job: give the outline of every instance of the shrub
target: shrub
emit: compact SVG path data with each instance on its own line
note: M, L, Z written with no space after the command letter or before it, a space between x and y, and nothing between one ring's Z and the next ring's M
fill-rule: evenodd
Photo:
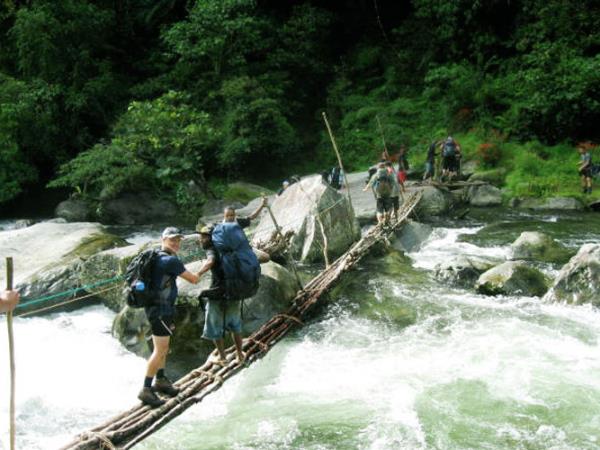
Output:
M477 148L477 156L479 160L484 166L489 167L495 167L499 162L502 156L502 153L500 148L497 144L493 143L481 143Z

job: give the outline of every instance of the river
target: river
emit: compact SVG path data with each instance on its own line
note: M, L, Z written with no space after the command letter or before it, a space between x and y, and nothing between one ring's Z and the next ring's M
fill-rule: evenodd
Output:
M440 261L461 253L503 258L508 254L508 246L523 230L542 230L571 247L600 240L600 215L586 214L552 215L480 210L461 222L436 222L433 233L420 249L406 255L396 254L368 259L331 294L331 301L320 308L308 324L283 340L264 358L232 379L220 390L191 409L136 448L148 450L257 449L600 449L600 312L588 306L569 306L543 303L532 297L484 297L469 290L445 286L434 279L432 269ZM145 361L125 351L109 334L113 313L98 305L72 313L14 320L17 346L17 441L21 449L54 449L70 440L72 436L133 405L142 381ZM8 424L8 361L4 356L0 362L0 424ZM6 339L0 341L0 355L7 355ZM8 440L5 426L0 431L5 448ZM551 276L558 268L547 266L542 269Z

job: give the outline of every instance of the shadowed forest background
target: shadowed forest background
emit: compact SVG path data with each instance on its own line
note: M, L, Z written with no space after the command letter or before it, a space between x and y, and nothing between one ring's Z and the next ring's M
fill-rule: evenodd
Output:
M348 171L362 169L376 160L383 146L375 117L380 117L388 147L408 146L412 164L419 166L431 141L451 134L458 137L468 157L478 160L480 170L491 171L510 195L544 196L558 192L576 195L578 190L576 142L598 142L600 117L600 3L596 0L569 2L561 0L355 0L337 1L213 0L63 0L1 1L0 8L0 207L6 211L42 186L62 187L91 199L107 199L128 191L146 190L174 198L181 207L194 213L208 194L218 195L229 180L259 181L271 186L292 173L319 172L336 161L320 113L327 111Z

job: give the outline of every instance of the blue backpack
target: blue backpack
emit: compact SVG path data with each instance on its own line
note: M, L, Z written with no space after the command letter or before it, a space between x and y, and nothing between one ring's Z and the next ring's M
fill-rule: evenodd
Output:
M456 146L454 142L445 142L443 148L443 156L446 157L451 157L455 156L456 150Z
M222 268L224 276L224 294L225 300L230 301L242 300L253 296L258 290L261 271L260 264L249 243L243 230L237 222L227 222L216 225L212 233L212 237L213 245L220 255Z

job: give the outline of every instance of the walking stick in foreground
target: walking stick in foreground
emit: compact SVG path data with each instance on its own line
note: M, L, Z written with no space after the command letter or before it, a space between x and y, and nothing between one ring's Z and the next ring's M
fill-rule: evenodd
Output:
M14 348L13 327L13 314L11 310L7 314L7 321L9 345L10 369L11 380L10 399L10 450L15 450L15 372ZM7 257L6 260L7 289L10 290L13 288L13 261L12 257Z

